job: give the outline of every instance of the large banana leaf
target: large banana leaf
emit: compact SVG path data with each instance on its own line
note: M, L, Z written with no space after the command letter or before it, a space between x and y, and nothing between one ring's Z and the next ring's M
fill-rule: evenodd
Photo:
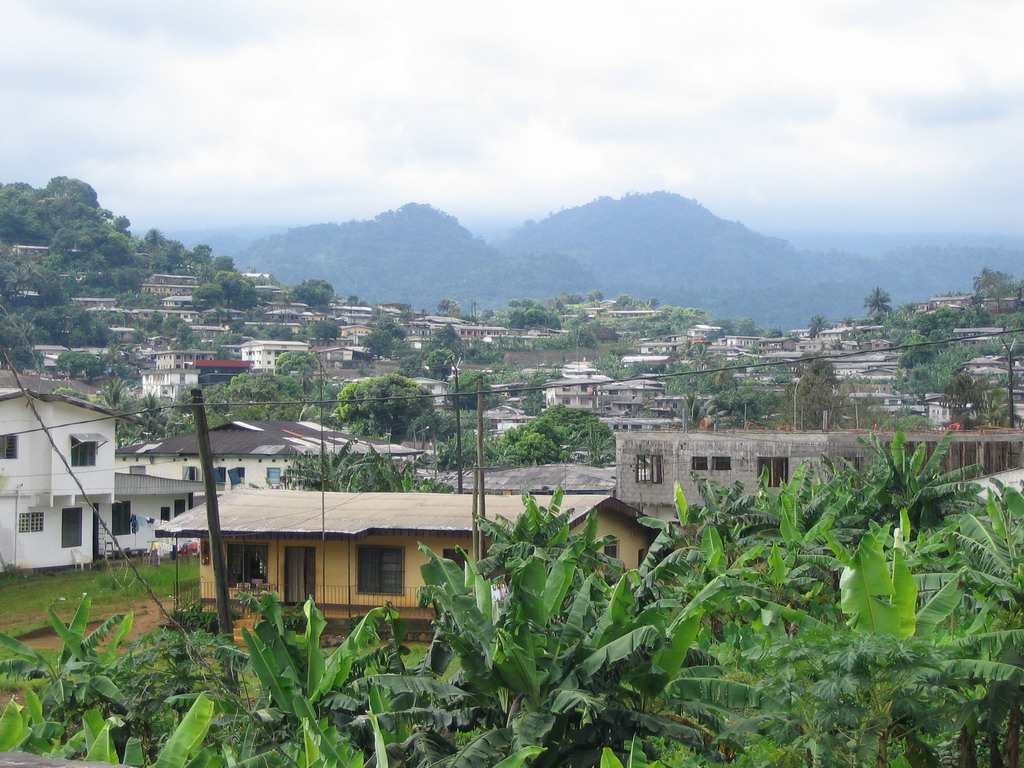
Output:
M206 736L214 713L214 702L201 693L161 750L153 768L184 768L189 757L198 750Z

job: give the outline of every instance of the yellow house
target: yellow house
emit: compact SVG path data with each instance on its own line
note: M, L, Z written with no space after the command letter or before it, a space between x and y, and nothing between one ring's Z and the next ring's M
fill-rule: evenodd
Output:
M225 495L218 500L231 593L277 591L286 603L300 603L311 595L329 616L352 616L388 602L410 615L418 611L418 589L424 585L419 567L427 561L419 543L444 556L456 558L458 546L471 554L472 495L393 493L328 493L244 488ZM597 509L599 536L612 535L616 541L606 549L629 569L637 567L651 541L650 530L636 522L641 513L614 498L580 494L563 496L562 510L572 510L571 525L578 530L590 509ZM158 537L201 538L200 594L205 601L214 597L205 506L200 506L160 526ZM486 517L514 520L525 509L519 496L487 496Z

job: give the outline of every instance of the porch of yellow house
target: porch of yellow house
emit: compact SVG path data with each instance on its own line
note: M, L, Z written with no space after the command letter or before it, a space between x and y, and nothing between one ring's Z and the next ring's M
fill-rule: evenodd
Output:
M430 634L430 621L434 615L431 607L421 607L419 603L419 587L405 588L399 592L387 593L359 593L354 586L327 586L316 587L310 595L333 628L343 632L355 621L359 620L375 607L389 605L396 609L401 617L410 621L410 630L418 636ZM229 598L233 607L241 613L234 623L234 642L244 646L242 628L252 629L259 616L239 600L240 593L257 597L274 591L280 595L278 585L268 583L256 586L229 588ZM201 581L199 585L201 599L204 604L211 605L215 603L214 584L208 581ZM284 606L299 608L303 602L282 600Z

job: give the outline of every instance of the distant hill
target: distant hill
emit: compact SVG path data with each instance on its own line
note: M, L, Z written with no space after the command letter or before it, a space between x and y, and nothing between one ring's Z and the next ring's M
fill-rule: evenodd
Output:
M356 294L368 301L401 301L428 309L444 296L483 307L503 305L509 298L556 296L560 291L581 292L599 289L611 298L625 292L642 299L656 297L663 303L707 308L717 317L753 317L761 326L785 329L803 326L817 313L832 321L863 315L863 300L876 285L890 293L895 306L951 291L969 290L973 276L985 266L1017 275L1024 260L1024 252L1006 248L927 244L889 250L882 256L866 256L837 251L798 250L785 240L763 236L738 223L719 218L695 201L666 191L603 198L519 226L491 245L474 236L453 217L427 205L411 204L369 220L301 227L257 241L235 256L238 264L269 272L290 283L313 277L327 279L342 294Z
M823 256L795 250L788 242L758 234L739 223L720 219L695 201L667 192L628 195L620 199L602 197L585 205L557 212L540 222L528 222L495 245L507 255L546 253L570 256L593 270L606 294L628 293L641 298L656 296L664 303L704 307L721 316L752 316L761 324L791 327L818 313L830 316L837 313L837 296L851 291L845 284L852 269L866 270L867 260L846 255L840 264ZM868 290L854 289L844 302L843 311L855 314L861 301Z
M552 215L539 222L528 222L495 244L504 254L557 254L571 257L593 270L605 294L627 293L640 298L655 296L665 303L707 308L720 317L752 317L762 326L787 329L804 325L817 313L831 320L863 316L863 300L876 285L889 292L896 305L955 290L970 290L973 277L985 266L1015 274L1020 273L1024 252L1006 248L924 245L894 249L878 259L834 250L824 253L796 249L784 240L762 236L739 223L721 219L694 201L666 191L615 198L606 197Z
M352 221L342 224L321 224L297 228L259 240L235 256L236 263L268 272L289 283L313 277L330 281L341 295L355 294L370 302L406 302L417 308L433 308L441 298L453 298L467 307L472 300L481 306L501 306L510 298L526 296L549 297L564 291L587 291L597 283L590 271L572 259L557 255L540 258L527 254L506 256L462 227L454 217L426 205L411 203L396 210L380 214L371 221Z

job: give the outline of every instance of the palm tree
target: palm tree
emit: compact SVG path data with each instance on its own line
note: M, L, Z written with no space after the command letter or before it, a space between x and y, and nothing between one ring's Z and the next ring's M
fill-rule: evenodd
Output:
M978 421L980 415L986 408L986 402L990 388L987 382L965 371L958 374L951 379L943 394L942 404L950 409L952 419L968 428L974 426Z
M892 312L891 301L891 296L878 286L864 299L864 306L868 311L871 316L883 314L888 314Z
M811 318L809 328L809 337L812 339L816 339L822 330L825 330L828 326L826 319L821 314L816 314Z

